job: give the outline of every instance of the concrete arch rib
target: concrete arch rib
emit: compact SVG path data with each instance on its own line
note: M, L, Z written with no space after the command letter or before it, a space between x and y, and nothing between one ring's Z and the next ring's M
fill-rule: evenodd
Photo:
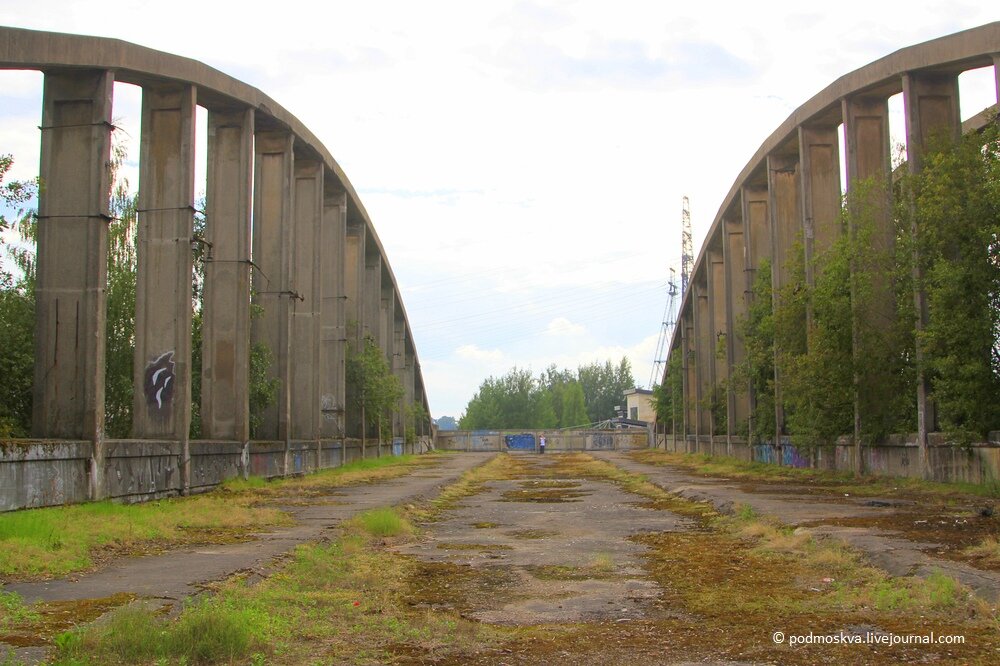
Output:
M295 136L295 151L324 162L328 190L342 190L347 196L348 217L363 222L383 261L395 292L399 294L398 284L378 235L362 201L345 173L322 142L294 115L262 91L198 61L116 39L39 31L0 26L0 70L38 70L42 71L84 69L113 71L116 81L145 86L166 83L182 83L195 86L198 91L198 104L211 110L229 110L248 107L255 110L257 129L288 131ZM401 298L399 300L407 335L412 331ZM415 366L419 369L419 362L413 349ZM424 407L429 408L425 395Z
M913 72L958 74L964 71L997 64L1000 59L1000 21L988 24L904 48L842 76L800 106L765 139L735 180L718 211L705 238L713 239L721 232L726 214L738 206L742 189L759 173L766 169L767 158L791 142L797 141L798 128L815 124L839 124L841 120L841 104L844 99L859 95L890 96L903 91L903 76ZM702 271L710 242L706 241L696 259L692 271L692 279ZM981 114L969 120L965 130L983 125L985 116ZM690 289L681 303L680 312L684 312L691 307ZM676 349L681 342L676 328L669 348ZM997 74L998 92L1000 96L1000 74Z

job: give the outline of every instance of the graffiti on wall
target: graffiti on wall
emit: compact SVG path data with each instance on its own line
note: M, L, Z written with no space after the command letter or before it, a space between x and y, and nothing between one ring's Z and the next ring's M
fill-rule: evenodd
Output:
M146 398L148 408L151 415L165 418L169 417L176 379L175 374L174 351L167 351L146 365L144 376L143 390Z

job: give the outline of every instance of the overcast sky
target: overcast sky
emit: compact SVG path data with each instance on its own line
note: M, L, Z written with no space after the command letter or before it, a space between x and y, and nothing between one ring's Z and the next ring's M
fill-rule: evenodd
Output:
M320 138L345 170L373 219L402 291L434 416L459 415L483 379L517 366L539 373L550 364L573 369L585 362L630 357L638 384L647 385L662 319L669 268L679 265L681 198L690 196L696 252L733 181L762 142L795 108L840 76L900 48L1000 19L993 3L937 0L746 3L590 2L253 2L85 2L0 0L0 21L9 26L114 37L199 60L261 89L297 116ZM18 178L37 175L41 74L0 72L0 153L14 153ZM963 75L960 82L963 119L996 102L991 68ZM139 95L128 86L116 86L116 114L138 155ZM892 100L894 137L902 140L901 101Z

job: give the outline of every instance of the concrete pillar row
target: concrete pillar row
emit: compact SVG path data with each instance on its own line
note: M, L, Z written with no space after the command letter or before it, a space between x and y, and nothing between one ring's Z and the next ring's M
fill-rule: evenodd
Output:
M201 436L205 439L222 439L246 442L250 439L249 422L250 291L251 269L250 243L252 194L254 109L229 111L210 110L208 116L208 157L205 238L207 245L202 323L202 343Z
M293 301L300 298L291 285L291 269L295 227L293 223L294 135L284 131L258 131L255 140L253 241L254 262L258 268L253 274L254 298L263 311L251 321L251 339L254 344L262 344L270 351L271 360L267 376L279 381L277 401L263 411L258 439L288 441L291 436L290 426L291 366L290 361L291 317Z
M341 438L345 436L345 385L347 332L346 327L346 296L344 292L347 213L347 198L345 192L326 196L322 228L321 255L322 310L321 314L320 393L322 418L320 435L324 438Z
M733 370L745 361L745 347L739 324L747 315L746 252L742 216L738 217L726 217L723 222L723 236L724 290L727 350L728 378L733 378ZM747 418L749 411L749 396L744 387L736 387L731 380L727 392L727 418L729 426L729 434L731 437Z
M194 190L194 157L196 90L192 85L156 85L143 88L138 205L135 343L133 424L133 437L168 439L188 443L191 415L191 350ZM183 487L187 487L187 451L182 456Z
M322 405L320 394L320 336L322 299L321 262L324 203L324 165L320 160L295 160L294 168L293 237L289 285L294 294L291 300L291 329L289 359L290 397L290 438L297 440L319 440Z
M935 141L957 141L961 135L958 76L950 73L907 73L902 78L906 126L908 170L915 174L922 168L923 152ZM927 443L928 433L936 429L936 408L930 397L929 379L920 371L917 382L917 441L919 449L919 465L924 474L928 474ZM922 364L923 350L919 342L920 332L926 325L929 317L926 293L916 288L914 295L917 337L916 360L918 367ZM915 284L921 283L920 261L913 261Z
M102 470L105 411L105 351L107 263L107 228L109 219L110 161L113 73L103 70L46 71L45 75L41 135L40 181L45 184L39 191L36 279L35 354L32 427L32 436L46 438L86 439L94 443L94 457L91 462L92 498L103 497Z

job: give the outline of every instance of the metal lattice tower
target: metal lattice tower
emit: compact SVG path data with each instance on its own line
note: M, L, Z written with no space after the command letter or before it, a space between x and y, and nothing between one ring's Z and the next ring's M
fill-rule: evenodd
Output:
M665 370L666 360L666 348L671 338L676 316L677 296L676 271L670 267L670 278L668 282L668 297L663 316L661 328L649 381L647 385L651 388L662 379Z
M681 272L681 294L682 298L686 294L690 282L694 259L692 233L689 200L685 195L682 200L682 249Z

